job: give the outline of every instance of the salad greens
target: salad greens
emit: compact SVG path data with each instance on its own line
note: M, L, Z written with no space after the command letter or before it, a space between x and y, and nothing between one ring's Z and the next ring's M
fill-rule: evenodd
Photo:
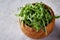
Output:
M49 6L47 9L45 6L42 2L38 3L37 2L34 4L27 4L23 7L21 9L20 13L16 15L20 17L20 18L23 22L24 23L29 26L36 29L37 33L40 29L43 29L46 33L46 26L52 21L52 17L49 10ZM59 17L55 17L58 18L60 17L60 16L57 16Z

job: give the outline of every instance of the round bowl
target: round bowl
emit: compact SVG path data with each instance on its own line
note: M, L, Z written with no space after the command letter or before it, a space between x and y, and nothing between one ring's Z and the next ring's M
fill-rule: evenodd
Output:
M19 17L19 21L21 29L25 35L29 36L28 37L36 39L43 38L49 35L53 30L55 22L55 18L53 17L51 22L46 26L47 34L46 36L46 34L42 29L38 32L36 32L36 30L28 26L22 22L20 22L20 18ZM52 16L54 16L54 13L52 9L50 8L50 10L49 10ZM46 8L50 7L48 6L47 6L45 3L44 6L45 4ZM34 2L33 4L35 4Z

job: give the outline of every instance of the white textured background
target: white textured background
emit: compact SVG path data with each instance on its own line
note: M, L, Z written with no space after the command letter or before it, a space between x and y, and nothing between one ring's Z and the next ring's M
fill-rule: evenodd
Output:
M34 39L32 39L24 35L21 30L18 23L18 19L15 15L18 11L17 10L18 8L23 6L24 4L29 3L37 2L41 2L41 1L50 6L53 10L55 14L56 15L60 15L60 0L0 0L0 40L36 40ZM58 19L57 19L55 23L55 27L53 31L48 37L42 39L35 39L37 40L60 40L60 18Z

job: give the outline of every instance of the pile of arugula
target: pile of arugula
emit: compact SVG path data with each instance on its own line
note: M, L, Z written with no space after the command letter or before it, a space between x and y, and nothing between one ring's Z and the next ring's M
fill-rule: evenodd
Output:
M40 29L44 29L42 30L46 31L46 26L52 21L52 17L50 11L49 10L49 6L47 9L45 6L42 2L40 3L30 4L26 4L25 6L20 9L21 10L19 14L16 16L22 17L20 19L27 25L31 27L36 29L37 33ZM60 16L56 16L56 18L59 18Z

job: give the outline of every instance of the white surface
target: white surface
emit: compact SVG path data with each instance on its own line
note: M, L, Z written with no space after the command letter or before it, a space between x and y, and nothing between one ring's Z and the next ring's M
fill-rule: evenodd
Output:
M18 12L17 9L27 3L37 2L41 2L41 1L50 6L54 11L55 15L60 15L60 0L0 0L0 40L35 40L30 38L29 38L23 34L21 30L20 29L18 22L18 18L14 15ZM60 40L60 35L59 37L60 33L60 19L57 19L56 22L55 27L52 33L47 37L43 39L37 39L40 40Z

